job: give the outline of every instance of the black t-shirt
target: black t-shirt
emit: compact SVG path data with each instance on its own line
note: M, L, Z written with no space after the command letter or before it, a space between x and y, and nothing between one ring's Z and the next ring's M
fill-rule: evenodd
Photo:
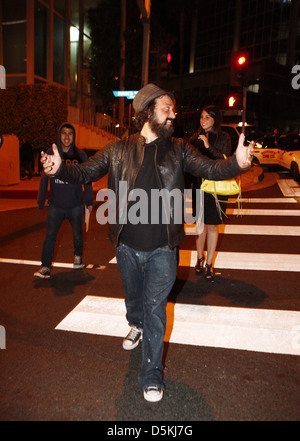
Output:
M150 251L168 244L167 225L162 222L162 197L159 198L159 204L156 203L158 197L154 197L152 205L151 202L151 190L160 190L161 186L154 161L156 149L159 148L159 139L153 142L145 145L144 149L144 159L135 182L135 188L136 192L134 196L134 200L128 202L127 213L127 221L124 225L120 237L120 243L123 243L137 250L144 251ZM143 190L147 193L142 192L142 196L139 196L139 189Z

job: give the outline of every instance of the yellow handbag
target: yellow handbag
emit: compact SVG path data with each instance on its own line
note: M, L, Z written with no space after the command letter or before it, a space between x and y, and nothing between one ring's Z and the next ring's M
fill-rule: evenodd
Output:
M236 180L236 179L233 178L229 180L217 181L209 180L205 179L202 183L200 189L207 193L209 193L215 195L224 195L229 196L233 195L240 194L241 190L240 186Z
M204 179L201 185L200 189L207 193L211 194L215 197L217 210L218 210L221 220L222 218L221 213L223 212L221 208L218 196L222 195L225 196L230 196L237 195L237 198L233 201L221 201L228 203L234 203L238 202L238 206L240 209L241 187L241 179L239 179L239 182L234 178L228 180L216 181ZM225 155L224 154L224 158L227 159Z
M235 178L231 178L233 179L226 180L216 181L204 179L200 187L204 192L212 194L216 196L217 195L231 196L232 195L241 194L241 187L240 182L238 183ZM228 159L224 153L223 155L224 159Z

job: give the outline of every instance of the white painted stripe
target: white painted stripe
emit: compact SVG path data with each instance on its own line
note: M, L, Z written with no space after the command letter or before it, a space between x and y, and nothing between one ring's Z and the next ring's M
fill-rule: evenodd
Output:
M300 255L294 254L277 254L265 253L217 252L217 254L214 265L215 268L232 269L283 271L300 272ZM183 266L194 267L196 263L197 255L196 251L186 250L180 250L180 259L179 266ZM4 263L30 265L40 266L42 262L38 261L18 259L0 258L0 263ZM54 262L53 267L69 268L73 268L73 263ZM105 268L105 265L99 265L87 264L85 268L101 270ZM115 257L108 262L111 264L117 264Z
M239 216L246 215L268 216L300 216L300 210L293 210L271 209L242 209L244 208L237 209L233 209L227 208L226 210L226 214L233 215L241 215Z
M238 208L234 209L227 206L226 211L226 215L234 215L238 216L247 215L268 216L300 216L300 210L274 209L260 209ZM185 211L189 214L192 213L192 208L186 207Z
M268 271L281 271L300 272L300 255L296 254L283 254L261 253L226 252L217 252L214 265L215 268L232 269L257 270ZM180 255L179 266L187 266L194 267L197 259L197 252L188 250L180 250Z
M209 306L167 303L167 327L165 341L173 343L200 346L215 347L283 354L300 355L300 311L288 311ZM129 329L125 316L125 305L123 299L87 296L54 328L58 330L123 337L127 334Z
M300 236L300 226L285 226L263 225L219 225L219 234L228 234L251 235L263 235L286 236ZM185 232L188 234L195 234L195 225L185 225Z
M300 272L300 255L296 254L282 254L260 253L225 252L217 252L214 264L214 268L223 269L235 269L271 271L281 271ZM179 267L194 267L197 259L197 252L189 250L180 250L179 255ZM117 263L115 256L109 263L113 265Z
M39 266L41 265L41 261L30 260L20 259L4 258L0 258L0 263L20 264L27 265L35 265ZM52 262L52 266L56 267L67 268L73 268L73 263L56 262ZM85 268L90 269L104 270L107 266L103 265L87 264L86 263Z
M1 258L0 259L0 263L22 264L27 265L36 265L40 266L41 265L41 261L28 260L22 259L21 259ZM52 266L56 267L73 268L73 263L53 262Z
M295 198L291 197L287 197L285 198L242 198L241 197L240 202L245 203L297 203L297 201ZM235 199L231 198L229 198L229 201L235 201Z
M277 181L278 185L284 196L287 196L300 197L300 186L292 179L281 179Z

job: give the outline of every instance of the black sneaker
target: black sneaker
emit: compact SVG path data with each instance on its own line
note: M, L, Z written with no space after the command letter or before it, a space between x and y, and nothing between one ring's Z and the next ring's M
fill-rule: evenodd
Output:
M45 266L42 266L39 271L38 271L34 273L34 277L45 278L50 278L50 268Z
M139 342L142 341L142 337L143 333L142 329L132 326L130 331L127 336L123 339L123 341L122 345L124 350L131 350L138 346Z
M162 389L157 387L158 386L150 386L144 389L144 399L147 401L152 402L156 402L160 401L163 397L163 391Z
M84 267L85 266L82 262L82 258L81 256L77 256L75 255L73 267L75 269L79 269Z

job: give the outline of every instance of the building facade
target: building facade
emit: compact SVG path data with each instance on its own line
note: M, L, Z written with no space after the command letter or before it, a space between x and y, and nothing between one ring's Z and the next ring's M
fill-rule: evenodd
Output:
M79 119L82 113L88 114L91 104L91 96L87 72L88 68L88 57L91 40L88 26L85 16L85 11L95 5L96 1L90 0L1 0L0 7L0 65L4 66L6 75L6 84L20 83L31 84L54 84L67 89L69 105L73 120Z
M264 131L271 130L273 125L281 126L282 131L300 129L300 90L293 88L293 67L298 65L300 71L300 0L189 0L183 5L184 29L180 31L184 36L183 59L185 55L184 65L181 69L180 82L177 75L170 75L162 84L176 91L179 98L181 113L193 110L200 111L202 107L208 104L215 104L224 109L224 113L229 119L238 114L238 109L227 109L227 98L233 93L240 93L239 88L231 85L230 79L231 71L231 56L234 51L243 50L248 52L249 56L248 88L247 95L247 120L260 126Z

